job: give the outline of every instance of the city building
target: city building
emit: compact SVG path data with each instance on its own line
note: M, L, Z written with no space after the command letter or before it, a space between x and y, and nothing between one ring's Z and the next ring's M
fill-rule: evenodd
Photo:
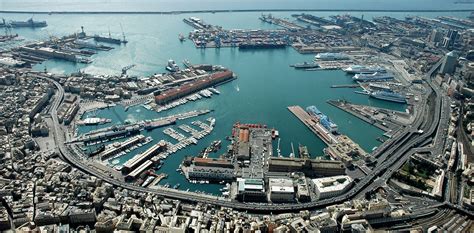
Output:
M265 189L265 184L263 179L255 179L247 178L249 179L243 178L237 178L237 196L238 200L242 201L255 202L265 202L267 201Z
M311 200L310 189L306 177L301 177L296 180L296 188L297 190L296 197L299 202L304 202L309 201Z
M199 78L179 86L168 90L161 93L159 95L155 96L155 100L157 104L165 104L169 102L188 95L200 90L220 84L220 83L228 81L234 78L233 72L228 70L212 74L207 77Z
M231 181L235 179L235 175L234 166L230 160L224 159L200 158L196 157L192 157L187 159L183 162L183 170L187 178L191 180L207 180L216 182L227 181Z
M443 38L443 34L437 29L433 29L430 35L429 39L431 43L435 44L441 42Z
M306 176L311 177L320 177L327 176L344 175L345 173L345 167L343 162L334 160L310 159L306 159L291 157L271 157L268 162L270 172L303 172Z
M269 194L269 198L271 202L293 202L295 197L295 188L293 182L293 180L289 178L269 178L269 180L268 184L270 193Z
M454 45L459 35L458 31L456 30L449 29L446 37L443 38L443 47L447 49L451 49Z
M440 73L443 74L452 74L456 71L455 70L457 63L457 55L455 54L456 53L452 51L448 53L447 53L443 59L443 62L440 69Z
M313 185L314 183L315 190L314 190L318 199L322 199L334 197L342 194L351 188L353 181L351 177L347 176L333 176L329 177L313 179L312 178Z

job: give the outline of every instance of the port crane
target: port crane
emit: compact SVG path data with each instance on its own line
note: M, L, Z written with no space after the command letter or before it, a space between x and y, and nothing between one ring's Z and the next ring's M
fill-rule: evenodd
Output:
M126 75L127 71L136 66L135 64L131 64L131 65L126 66L122 68L122 76L125 75Z

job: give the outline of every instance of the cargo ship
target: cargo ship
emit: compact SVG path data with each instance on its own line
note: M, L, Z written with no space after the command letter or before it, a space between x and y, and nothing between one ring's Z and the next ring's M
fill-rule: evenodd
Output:
M331 61L338 60L349 60L350 58L347 54L341 53L319 53L315 56L315 60Z
M337 133L338 129L338 126L333 122L329 119L329 117L324 114L318 109L317 110L316 106L308 106L306 109L306 110L309 114L318 118L319 119L319 123L325 128L332 133Z
M3 22L1 24L0 22L0 27L10 27L14 28L23 27L27 27L36 28L47 27L47 25L46 21L35 21L31 18L26 21L12 21L6 22L3 18Z
M399 103L407 103L406 97L400 94L394 92L382 91L376 91L370 93L370 97L377 99L394 102Z
M239 49L269 49L282 48L286 48L287 45L285 43L281 42L251 42L247 43L242 43L238 45Z
M297 69L305 69L318 68L320 67L319 64L312 62L302 62L304 63L299 63L291 65L289 66L294 68Z
M359 73L354 75L352 79L355 81L362 82L372 82L385 81L389 81L394 79L394 77L392 74L375 72L375 73L370 74L364 73Z
M117 44L128 43L128 41L124 39L123 40L115 38L112 38L109 34L109 37L105 37L97 35L94 35L93 38L96 42L100 42L112 44Z
M385 73L387 72L386 69L385 69L381 67L374 67L358 65L354 65L344 69L342 70L349 74L356 74L361 73L365 74L378 73Z

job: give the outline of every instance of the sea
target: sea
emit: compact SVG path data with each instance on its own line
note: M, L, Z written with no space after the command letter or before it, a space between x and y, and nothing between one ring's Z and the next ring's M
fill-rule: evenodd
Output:
M81 25L87 34L97 34L106 35L110 32L113 37L122 37L122 30L129 43L120 46L114 45L114 50L101 52L93 56L92 64L77 64L56 60L37 65L33 69L65 74L80 71L95 74L119 75L124 66L136 64L127 74L142 77L164 72L167 61L172 58L179 64L186 59L195 64L205 63L222 65L234 71L239 78L217 88L222 94L194 102L160 113L149 110L139 105L126 110L121 106L84 114L83 118L93 115L112 119L111 123L101 126L79 127L79 133L117 124L145 120L198 109L209 109L215 111L206 115L177 122L188 125L195 120L205 121L209 117L216 118L216 127L212 133L194 145L169 156L158 173L170 174L161 184L181 184L180 189L205 192L218 195L222 185L190 183L176 170L185 156L195 156L215 140L223 140L223 146L218 152L209 155L216 158L225 153L230 142L224 139L231 134L233 123L258 123L279 130L281 154L287 156L293 151L292 144L296 153L299 144L307 145L312 158L322 157L325 144L286 109L289 105L316 106L339 126L339 132L347 135L369 152L381 143L376 139L382 136L382 131L328 104L327 99L343 99L354 103L386 108L405 112L405 105L371 99L364 95L353 93L358 89L331 88L331 85L352 84L352 78L340 70L322 71L305 71L293 69L288 65L314 59L314 55L302 55L291 48L271 50L241 50L232 48L208 49L198 49L188 40L182 43L178 39L179 34L186 35L194 29L181 21L187 17L199 17L208 23L230 29L274 29L278 26L263 23L258 18L262 12L211 13L170 14L62 14L0 13L0 17L9 20L25 20L33 16L35 20L46 20L49 27L38 29L14 29L26 43L62 36L81 31ZM341 12L317 11L311 13L323 17L347 13L370 20L374 16L386 15L398 18L414 15L433 17L438 15L467 16L470 12L351 12L350 9L374 9L378 10L397 9L415 10L428 9L457 9L472 5L437 0L405 1L348 0L294 1L221 1L149 0L127 1L114 0L96 1L89 0L73 1L47 0L25 1L1 0L0 10L52 11L152 11L235 9L349 9ZM142 132L146 136L151 136L155 141L115 160L113 164L121 164L160 140L176 141L162 133L163 127L149 132ZM276 16L290 19L294 11L283 12L270 12ZM0 47L14 46L17 44L5 44ZM171 126L185 135L177 126Z

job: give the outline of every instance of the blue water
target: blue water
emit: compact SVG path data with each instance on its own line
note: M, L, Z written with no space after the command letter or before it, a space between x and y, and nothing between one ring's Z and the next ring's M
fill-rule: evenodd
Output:
M120 23L129 41L127 45L117 46L112 50L94 55L92 64L76 64L60 61L49 61L34 68L42 71L45 67L51 72L60 73L68 73L80 70L96 74L120 74L120 68L130 64L137 64L128 74L143 76L165 72L166 61L171 58L178 62L187 59L194 63L221 64L231 69L238 75L238 79L219 87L221 94L208 99L191 103L163 113L156 113L139 106L131 108L126 112L122 107L98 111L96 116L112 118L112 124L118 124L128 119L138 121L196 109L214 109L211 114L178 122L187 124L197 119L203 121L210 116L215 117L217 121L215 130L197 145L170 156L160 171L171 175L161 183L181 183L181 189L202 190L212 193L218 193L220 185L203 185L187 183L184 176L174 172L184 157L196 155L214 140L222 140L231 133L232 125L236 122L265 124L280 131L282 155L291 153L291 141L296 146L300 143L308 146L312 157L322 156L325 145L285 108L290 105L299 105L303 107L315 105L338 125L341 133L346 134L368 151L380 143L375 139L381 136L383 132L348 114L327 104L328 99L345 99L358 104L365 104L399 110L403 110L406 106L372 99L354 93L354 89L330 89L331 85L352 83L351 77L340 71L316 71L312 72L295 70L288 65L313 59L313 55L303 55L290 48L281 50L240 51L229 48L200 50L189 41L182 43L177 39L179 34L186 34L193 29L182 22L183 17L197 16L209 23L221 25L225 28L275 28L274 25L265 24L258 20L260 13L254 12L217 14L143 15L122 14L104 15L100 14L88 15L77 14L69 15L36 15L35 19L48 21L49 27L41 29L18 29L14 31L26 39L23 43L30 41L47 39L51 36L61 36L80 31L83 25L87 34L106 34L109 27L114 37L121 34ZM162 139L175 142L162 133L163 128L142 134L154 137L154 144ZM388 15L399 18L416 13L388 13L372 12L364 14L366 18L381 15ZM151 143L119 159L121 163L152 145ZM0 16L9 19L24 19L30 16L23 14L4 14ZM16 6L24 7L8 1L1 1L0 8L7 9ZM211 156L216 157L225 152L228 142L224 141L222 149ZM273 15L289 18L293 12L277 12ZM34 9L39 10L57 6L55 3L47 6L39 4ZM321 17L335 14L330 12L314 12ZM76 9L85 9L85 4L81 0ZM82 127L81 133L96 127ZM56 7L66 8L70 5L60 4ZM422 13L426 16L434 16L434 13ZM202 7L210 7L204 2ZM288 3L280 2L281 6ZM363 14L358 11L355 15Z

